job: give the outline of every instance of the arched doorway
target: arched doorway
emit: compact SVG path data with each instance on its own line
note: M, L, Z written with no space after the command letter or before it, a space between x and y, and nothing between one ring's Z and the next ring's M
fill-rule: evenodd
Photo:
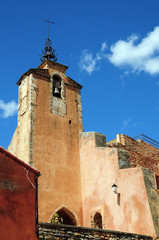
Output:
M96 212L93 219L94 224L94 228L102 229L102 215L98 212Z
M75 217L67 208L63 207L54 214L51 221L53 223L57 223L69 225L75 225L73 226L77 225ZM54 220L55 218L55 222Z

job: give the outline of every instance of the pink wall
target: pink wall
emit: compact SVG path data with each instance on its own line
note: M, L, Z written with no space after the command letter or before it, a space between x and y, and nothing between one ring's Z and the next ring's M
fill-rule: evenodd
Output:
M96 147L95 138L95 133L91 132L92 133L80 133L80 148L81 170L83 217L83 222L85 227L91 227L91 215L98 211L102 214L103 222L103 228L110 230L115 230L134 233L151 235L155 238L155 231L147 196L141 167L133 168L119 169L118 162L118 151L116 148ZM117 194L113 193L111 186L115 183L118 185L118 191L120 194L120 202L117 203Z

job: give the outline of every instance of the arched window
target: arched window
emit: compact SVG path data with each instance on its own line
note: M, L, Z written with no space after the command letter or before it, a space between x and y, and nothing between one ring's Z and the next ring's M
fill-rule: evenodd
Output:
M93 219L94 224L94 228L102 229L102 215L98 212L96 212Z
M56 223L70 225L77 225L74 215L70 212L67 208L63 207L54 214L51 221L52 223Z
M53 96L60 98L61 98L61 81L60 77L59 77L56 75L54 75L53 78Z

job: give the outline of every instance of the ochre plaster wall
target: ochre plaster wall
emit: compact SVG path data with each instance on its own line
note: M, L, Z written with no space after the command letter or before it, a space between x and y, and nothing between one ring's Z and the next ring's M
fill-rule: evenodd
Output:
M32 172L28 171L22 166L18 164L13 160L4 154L0 152L0 212L0 239L3 240L9 239L10 240L34 240L38 239L36 234L35 217L35 188L31 185L30 180L34 185L34 176L35 176Z
M86 227L91 227L91 215L95 212L99 211L102 214L103 226L106 229L150 235L154 237L156 236L149 205L147 196L141 167L121 169L119 169L118 160L118 149L105 147L96 147L95 133L80 133L80 148L81 170L83 217L83 225ZM118 186L118 191L120 194L119 198L113 191L111 187L115 182Z
M53 214L63 206L69 210L74 216L78 225L82 225L81 189L79 152L79 140L78 135L79 131L83 129L81 121L79 121L79 114L76 102L77 99L79 99L80 91L81 90L64 85L65 89L65 94L64 92L66 107L66 114L63 116L58 115L51 112L51 103L50 99L52 94L51 82L43 80L43 78L34 78L34 84L38 90L38 95L33 100L32 135L32 140L31 144L32 148L32 157L31 159L32 165L36 167L42 174L42 175L39 181L39 221L50 222ZM67 82L67 77L61 72L58 73L62 76L64 82ZM49 69L51 75L55 70ZM57 69L55 71L58 75Z
M18 120L18 124L16 132L8 149L17 156L41 171L42 175L39 182L39 221L50 222L53 214L62 207L64 207L72 213L76 221L77 225L82 225L81 187L79 151L79 131L83 130L80 89L79 85L65 75L66 66L55 63L47 62L40 65L38 69L32 69L22 76L18 83L19 85L19 97ZM59 75L62 81L62 99L53 98L52 91L52 75L54 74Z

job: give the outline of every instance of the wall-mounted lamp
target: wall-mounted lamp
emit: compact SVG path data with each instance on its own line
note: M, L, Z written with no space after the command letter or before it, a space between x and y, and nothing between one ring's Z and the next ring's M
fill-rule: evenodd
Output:
M112 187L113 192L117 194L118 195L119 195L121 194L117 192L118 186L115 184L113 184Z
M120 194L121 193L117 192L118 186L115 184L113 184L112 187L113 192L117 194L117 204L120 205Z

